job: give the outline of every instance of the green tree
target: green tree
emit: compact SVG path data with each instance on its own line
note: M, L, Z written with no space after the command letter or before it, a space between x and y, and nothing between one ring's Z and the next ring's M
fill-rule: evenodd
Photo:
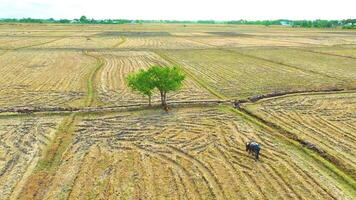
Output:
M153 92L153 91L155 88L151 74L146 71L142 70L139 71L139 72L132 74L131 74L126 77L126 82L129 87L135 91L136 91L149 98L149 106L151 106L151 99Z
M131 89L140 93L146 96L148 96L149 100L149 105L151 105L151 98L153 94L154 89L158 90L160 94L162 107L166 110L168 110L167 99L167 93L171 91L176 91L180 89L182 85L182 83L185 78L185 76L181 70L177 67L169 67L153 66L146 70L141 70L138 72L131 74L126 77L126 83Z
M167 98L167 93L171 91L176 91L180 89L182 85L182 83L185 78L185 76L181 70L177 67L171 67L151 66L153 67L149 68L147 72L149 73L153 80L153 84L155 88L157 88L160 93L161 99L161 103L164 109L168 111Z
M88 23L88 21L87 17L83 15L84 16L81 16L79 20L81 24L82 23Z

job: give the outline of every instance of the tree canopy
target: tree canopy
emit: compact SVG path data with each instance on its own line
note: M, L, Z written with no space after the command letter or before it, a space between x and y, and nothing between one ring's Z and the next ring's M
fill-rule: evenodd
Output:
M142 94L149 98L149 105L151 105L151 98L154 91L156 88L160 94L162 107L166 110L168 110L167 99L167 93L172 91L176 91L180 89L183 81L185 77L184 73L177 67L153 66L146 70L141 70L138 72L129 75L126 79L127 84L132 90L137 91Z
M139 72L132 74L128 75L126 79L127 84L131 89L140 93L145 96L148 96L149 100L149 105L151 105L151 99L153 92L153 91L155 88L152 77L150 74L143 70L140 70Z

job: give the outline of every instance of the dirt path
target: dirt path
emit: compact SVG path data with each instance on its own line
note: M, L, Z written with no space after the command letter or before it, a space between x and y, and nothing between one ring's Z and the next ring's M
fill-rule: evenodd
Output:
M48 145L43 157L38 161L36 166L32 169L32 173L26 177L26 181L24 181L23 186L21 191L17 191L18 199L41 199L44 194L46 189L51 183L53 177L58 167L62 163L62 158L69 145L71 144L74 131L74 127L77 120L75 113L65 118L64 118L58 129L52 142Z

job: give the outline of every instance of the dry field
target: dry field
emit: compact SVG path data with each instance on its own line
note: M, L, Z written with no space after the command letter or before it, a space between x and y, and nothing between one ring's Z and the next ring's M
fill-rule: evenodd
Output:
M189 199L355 199L356 193L355 168L356 94L352 89L356 88L355 31L332 29L307 29L276 26L265 27L261 26L156 24L97 25L51 24L0 24L0 199ZM126 74L157 65L178 65L187 75L182 90L168 94L168 103L176 103L168 113L155 107L146 108L147 99L132 91L124 84ZM273 98L242 104L240 110L233 109L230 101L276 92L317 91L342 88L343 92L305 93ZM245 141L256 140L262 147L260 160L256 161L245 150ZM334 159L326 159L320 152L306 147L287 135L287 131L324 151ZM26 108L39 108L42 112L26 113ZM224 101L223 105L211 104L214 100ZM153 96L153 102L159 105L159 96ZM77 109L74 113L63 109ZM134 104L139 106L127 108Z
M331 47L325 47L312 49L312 51L320 52L325 54L328 55L337 55L352 58L356 59L356 50L355 46L351 45L347 45L343 46L339 46L330 48Z
M0 122L0 170L0 199L7 199L14 195L18 194L21 190L27 177L31 174L46 147L55 136L57 125L62 119L58 117L22 117L20 118L15 118L1 119Z
M252 112L277 124L292 132L299 137L308 141L318 146L326 151L340 162L355 179L356 175L356 149L355 145L356 139L356 93L339 93L341 94L300 95L296 95L285 97L267 99L247 107Z
M316 36L315 35L303 36L292 37L288 36L281 36L271 35L260 37L258 38L262 39L277 42L284 42L298 44L300 44L295 46L306 46L310 47L315 46L327 46L342 45L346 45L355 44L356 40L356 36L355 35L351 35L345 34L347 35L333 34L332 35L324 34L322 35Z
M260 47L265 46L302 46L302 44L299 44L292 41L284 42L286 41L276 40L272 40L261 37L252 37L248 35L243 35L243 34L239 37L231 37L230 34L224 35L224 32L219 32L215 34L222 36L220 37L190 37L186 39L188 39L199 42L203 44L206 44L210 46L229 48L240 47L251 47L256 46ZM239 36L238 33L237 36Z
M12 50L30 47L34 47L40 45L41 45L55 41L60 40L61 40L61 38L53 37L1 37L0 40L1 41L0 45L0 49L7 50Z
M141 95L131 91L125 84L125 77L130 73L137 71L141 69L145 69L153 65L169 65L171 64L164 60L155 53L147 51L121 51L117 52L103 52L94 54L103 59L105 64L99 72L97 78L97 84L98 98L102 103L107 104L122 105L142 103L147 103L148 100ZM202 100L214 99L213 95L206 91L188 77L185 81L183 87L180 91L169 94L169 101ZM152 102L158 102L159 98L158 94L152 97Z
M76 125L74 137L67 149L57 170L49 184L43 183L47 188L38 188L32 185L33 181L28 181L28 187L39 189L30 191L26 187L21 197L34 195L36 199L136 199L289 199L307 199L311 198L328 199L340 198L352 199L347 189L338 184L330 173L318 163L307 157L302 151L277 139L273 132L260 128L229 111L214 108L198 108L176 109L169 113L158 111L126 112L100 116L90 116L83 119ZM255 162L244 150L244 142L250 139L254 139L260 141L264 149L260 162Z
M0 108L19 107L37 107L35 106L47 107L66 106L78 103L78 101L85 99L85 94L87 89L86 82L88 75L94 66L95 60L85 55L81 52L71 51L58 51L54 52L48 51L39 51L24 50L20 51L9 51L0 56L0 72L2 75L0 79Z
M270 93L276 91L291 91L307 89L317 89L337 87L344 84L344 80L339 80L332 77L328 77L320 73L313 73L309 70L305 70L252 57L241 54L228 50L193 50L189 51L184 50L180 51L165 51L164 54L171 58L179 64L193 73L196 77L200 77L208 86L228 98L244 98L260 94ZM355 76L344 72L340 69L339 71L345 76L349 76L352 80ZM344 67L355 74L355 69Z
M347 85L352 86L356 86L356 59L343 57L332 55L327 55L308 51L304 49L294 49L276 48L271 49L247 49L239 50L239 52L258 58L269 60L270 62L274 62L296 68L304 71L334 79L336 83L338 81L344 81Z
M122 43L123 39L118 37L98 37L87 36L83 37L69 37L39 46L35 47L38 48L61 49L96 49L109 48L114 47L119 44Z
M130 49L190 49L209 48L209 46L201 43L177 37L169 37L163 36L165 37L152 36L154 37L128 37L126 42L119 46L119 48Z

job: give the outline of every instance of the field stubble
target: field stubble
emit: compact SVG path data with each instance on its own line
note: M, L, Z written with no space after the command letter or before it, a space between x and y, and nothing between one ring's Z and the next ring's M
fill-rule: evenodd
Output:
M232 113L225 107L188 108L175 108L168 113L154 109L132 112L116 112L77 116L73 114L68 117L45 117L40 115L12 117L2 116L0 123L0 198L39 199L260 199L352 199L356 193L329 169L315 160L302 148L293 144L272 129L266 129L250 120L240 113ZM351 32L298 29L278 27L220 25L91 25L80 26L74 25L20 24L14 25L0 24L0 97L0 107L112 106L147 103L147 99L128 89L124 82L126 74L157 64L164 65L179 64L188 74L182 90L168 95L171 101L192 101L222 98L244 98L272 92L350 87L355 86L355 60L341 56L353 56L353 37ZM354 174L355 159L354 138L354 95L343 97L330 95L318 98L306 96L290 100L263 101L255 108L264 117L274 120L287 128L295 128L296 133L320 146L338 158ZM256 162L244 150L244 143L252 138L262 144L261 160ZM339 46L334 48L328 45L346 43L348 48ZM153 101L158 103L159 97L154 95ZM308 52L319 51L325 54ZM324 53L338 54L333 56Z
M0 187L0 199L7 199L16 196L24 185L26 179L31 173L42 156L44 151L55 135L56 128L61 119L60 117L24 117L16 119L12 118L5 119L1 119L0 130Z
M329 174L315 161L307 157L299 149L287 145L265 130L227 111L213 107L209 108L196 108L178 109L168 113L161 111L147 111L85 117L76 127L74 139L66 151L57 172L43 197L44 199L63 198L80 198L89 199L93 198L154 199L257 199L286 198L290 199L311 198L331 199L338 198L351 199L350 194L341 188ZM260 141L263 147L261 161L257 162L244 151L244 143L251 138Z
M165 51L162 53L174 60L183 67L201 79L203 79L208 86L228 98L244 98L262 94L270 93L275 91L284 92L312 89L316 90L321 89L342 87L345 81L336 79L332 77L327 77L322 74L313 73L301 69L256 58L237 53L232 50L186 50L182 51Z
M146 69L150 66L155 65L169 66L170 64L153 52L143 51L121 51L119 52L102 52L95 54L105 61L104 65L98 73L96 83L99 101L103 102L105 104L117 105L140 104L144 104L148 102L148 99L137 93L130 90L125 83L125 77L130 73L139 71L141 69ZM206 100L217 99L212 95L206 91L188 77L186 78L181 91L169 93L169 101L200 100ZM160 98L157 91L152 98L152 102L158 102Z
M274 98L263 100L254 104L246 106L253 113L269 121L276 123L304 140L308 141L324 150L335 158L339 164L344 169L355 179L356 173L355 169L356 161L355 157L356 151L353 144L355 143L356 119L356 93L339 93L339 94L301 95L296 95L288 97Z
M59 51L55 52L39 51L24 50L20 51L8 52L0 57L0 73L4 75L0 78L0 107L4 108L9 107L52 107L78 105L86 95L86 78L94 65L95 60L86 56L81 52Z

